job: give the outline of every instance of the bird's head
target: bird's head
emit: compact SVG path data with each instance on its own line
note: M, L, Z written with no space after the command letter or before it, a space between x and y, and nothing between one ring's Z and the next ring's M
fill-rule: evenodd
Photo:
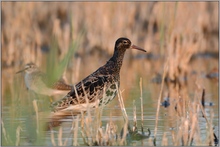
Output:
M133 45L129 39L124 37L122 37L118 39L117 40L115 44L115 50L121 51L125 51L127 49L135 49L145 52L147 51L135 45Z
M24 69L20 70L21 71L16 72L16 74L24 71L27 73L30 73L34 71L38 70L38 68L35 64L31 62L31 63L26 64Z

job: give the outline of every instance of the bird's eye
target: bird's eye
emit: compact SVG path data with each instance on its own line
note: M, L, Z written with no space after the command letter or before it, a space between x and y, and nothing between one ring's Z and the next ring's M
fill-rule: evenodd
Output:
M128 41L123 41L124 44L128 43L126 42Z

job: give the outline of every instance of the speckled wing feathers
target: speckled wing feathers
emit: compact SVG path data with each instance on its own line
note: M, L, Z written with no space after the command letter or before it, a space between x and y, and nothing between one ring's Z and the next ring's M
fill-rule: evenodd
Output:
M62 78L59 79L59 80L52 83L49 81L48 75L42 72L38 72L38 77L42 78L39 80L42 81L46 84L46 86L56 90L69 91L72 89L72 86L67 84L65 80Z
M53 89L62 90L71 90L72 88L72 86L67 84L63 78L60 79L56 82L54 83L53 88Z
M104 88L108 89L113 86L110 86L119 80L116 79L116 76L112 76L114 75L107 73L112 70L110 70L106 68L111 66L106 66L106 65L101 67L93 73L80 82L76 85L75 86L77 93L75 91L73 87L71 91L63 98L59 101L56 102L52 104L53 110L56 111L64 109L70 106L71 105L84 104L88 100L89 104L90 103L94 102L99 99L101 102L104 94ZM119 78L119 74L117 77ZM78 98L77 96L78 94Z

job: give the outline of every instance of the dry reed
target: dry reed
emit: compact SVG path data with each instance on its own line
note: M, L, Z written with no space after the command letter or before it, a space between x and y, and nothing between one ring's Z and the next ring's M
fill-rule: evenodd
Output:
M142 78L140 78L140 92L141 96L140 94L141 108L141 129L143 133L143 128L144 124L143 126L144 122L144 115L143 102L143 93L142 82Z
M157 131L158 121L160 107L162 96L162 94L164 86L164 81L166 80L164 80L167 73L167 69L168 67L167 63L168 65L167 61L164 66L164 68L162 80L161 88L160 93L158 99L157 106L156 117L155 122L154 137L154 143L156 140Z

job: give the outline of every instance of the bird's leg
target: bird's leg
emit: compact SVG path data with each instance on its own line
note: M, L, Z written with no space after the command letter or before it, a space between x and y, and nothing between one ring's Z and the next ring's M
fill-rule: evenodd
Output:
M53 103L53 99L51 95L50 97L49 95L50 103Z

